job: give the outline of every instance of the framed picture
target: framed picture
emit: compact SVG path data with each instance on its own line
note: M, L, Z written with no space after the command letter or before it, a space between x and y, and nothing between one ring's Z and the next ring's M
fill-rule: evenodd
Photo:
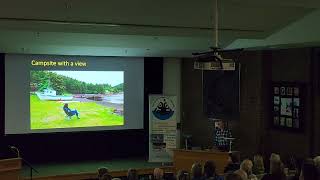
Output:
M293 94L292 90L293 92L292 87L287 87L287 92L286 93L288 96L292 96L292 92Z
M281 115L288 116L292 116L292 98L281 98Z
M279 118L280 117L276 116L274 118L274 125L279 125Z
M299 96L299 88L295 87L297 88L294 88L294 96Z
M292 118L286 118L286 126L291 128L292 126Z
M274 96L274 103L275 105L279 105L280 103L280 97L278 96Z
M285 117L281 117L280 120L280 124L281 126L285 126Z
M286 95L286 87L281 87L281 95Z
M297 132L302 132L304 123L303 119L304 115L304 100L305 86L303 83L289 82L272 82L272 110L273 118L270 122L271 127L276 129L283 130L287 130Z

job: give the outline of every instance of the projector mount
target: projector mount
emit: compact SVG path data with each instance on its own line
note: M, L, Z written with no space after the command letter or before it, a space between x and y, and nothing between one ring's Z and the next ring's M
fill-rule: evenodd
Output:
M229 69L224 69L227 68L223 65L231 66L235 66L235 60L231 59L224 58L218 53L221 52L233 52L240 51L240 52L244 49L240 49L224 50L220 48L219 47L218 42L219 38L218 23L218 0L215 0L215 8L214 37L215 47L213 47L209 48L212 50L206 52L202 52L192 53L192 55L195 60L194 68L196 69L209 70L235 70L235 68Z

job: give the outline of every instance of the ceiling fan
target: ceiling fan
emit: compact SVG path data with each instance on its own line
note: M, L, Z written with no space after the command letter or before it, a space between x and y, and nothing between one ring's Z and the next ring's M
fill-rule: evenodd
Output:
M208 70L235 70L236 68L236 63L234 59L231 59L225 58L219 53L222 52L242 52L243 49L236 49L226 50L219 48L219 32L218 28L219 24L218 19L218 0L215 0L215 16L214 29L215 45L214 47L210 47L211 50L206 52L202 52L192 53L192 55L195 60L194 67L195 69Z

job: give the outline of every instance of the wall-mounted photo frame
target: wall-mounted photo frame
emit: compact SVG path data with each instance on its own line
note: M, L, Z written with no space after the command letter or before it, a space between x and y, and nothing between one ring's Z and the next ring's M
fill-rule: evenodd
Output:
M273 117L270 121L271 127L277 129L287 130L300 132L303 131L304 119L303 121L304 107L304 90L305 86L303 83L283 82L273 82L272 85L272 113Z

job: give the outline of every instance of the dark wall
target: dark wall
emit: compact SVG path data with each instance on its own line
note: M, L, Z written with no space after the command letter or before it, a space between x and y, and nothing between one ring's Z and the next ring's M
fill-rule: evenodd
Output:
M249 152L258 151L260 140L260 135L256 135L261 129L262 116L261 113L261 105L262 103L260 98L261 94L262 86L261 76L256 76L262 72L262 52L246 52L238 59L241 64L240 85L240 117L237 119L227 119L235 137L237 137L235 144L236 148L242 152ZM213 122L207 118L204 112L202 104L202 72L198 70L193 70L193 60L187 59L183 61L182 68L182 107L183 117L182 121L183 127L183 131L193 135L193 144L196 146L212 146L213 142ZM245 147L240 145L244 143L248 144Z
M311 152L312 146L311 138L313 123L314 122L312 108L312 96L311 91L312 87L311 70L311 49L306 48L302 49L293 49L273 51L272 50L270 58L271 68L271 81L284 81L304 83L306 86L305 98L305 102L304 125L305 125L303 133L296 133L283 131L279 130L269 129L266 131L265 138L265 149L268 149L269 153L272 151L281 153L285 156L288 156L292 154L304 157L308 156Z
M239 119L230 121L230 127L233 131L233 134L237 139L235 143L235 148L241 152L243 156L251 156L256 153L262 153L268 155L272 152L277 152L286 157L290 155L296 155L302 157L320 153L320 133L318 129L320 129L320 114L317 110L320 106L320 85L316 91L315 87L315 82L319 82L320 57L319 50L313 52L312 48L304 48L302 49L295 49L264 51L249 51L242 54L239 60L241 64L240 93L240 115ZM208 146L212 145L213 135L213 125L205 115L202 106L202 86L201 82L202 76L200 71L193 70L193 61L189 59L184 59L182 66L182 107L183 117L182 121L183 127L183 131L193 135L193 142L195 146ZM270 106L270 90L272 81L280 81L301 82L306 84L306 107L304 120L306 124L304 132L300 133L269 129L269 121L272 117Z
M9 144L19 148L23 157L33 163L38 162L46 162L53 161L58 162L92 160L135 157L142 157L146 158L148 154L148 102L146 98L144 100L144 129L138 130L120 130L110 131L88 132L57 133L37 134L12 135L4 136L4 99L5 95L4 88L4 57L2 53L0 56L0 90L1 94L0 95L0 113L1 111L0 126L1 130L0 143L1 152L9 152L0 154L0 156L13 156L8 147ZM147 97L151 93L162 93L162 85L163 75L163 58L149 58L145 60L145 78L144 82L145 89L144 96Z
M312 150L313 155L320 155L320 110L319 112L320 106L320 48L319 48L312 50L312 58L313 60L311 65L313 69L312 80L313 78L313 86L314 88L312 93L315 95L312 97L313 101L313 105L314 105L312 110L314 113L313 120L314 118L313 135L312 133L313 138L313 142L314 146L313 151Z
M213 138L213 123L208 121L203 109L202 73L200 70L193 70L193 60L189 59L183 59L182 62L181 74L182 72L181 80L182 78L181 89L182 89L181 102L182 107L181 109L182 115L181 119L182 129L182 134L192 134L192 144L196 146L207 146L213 143Z

